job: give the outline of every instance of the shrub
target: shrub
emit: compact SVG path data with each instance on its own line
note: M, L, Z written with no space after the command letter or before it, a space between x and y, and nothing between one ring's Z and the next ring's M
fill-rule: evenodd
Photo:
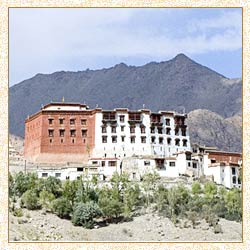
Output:
M54 194L47 192L49 191L43 190L42 190L39 195L39 201L41 205L45 208L50 210L52 207L51 203L55 198Z
M76 180L73 181L67 180L63 183L63 188L62 195L70 201L72 206L73 206L76 195L76 194L78 187L78 181Z
M197 195L202 193L202 189L200 183L196 181L196 183L195 181L192 185L192 193L193 195Z
M21 205L25 207L30 210L39 209L41 207L38 201L38 198L36 192L33 190L28 190L22 195L21 200Z
M55 177L51 176L49 176L46 180L45 178L44 184L44 188L47 192L51 193L57 198L61 196L62 192L62 185L61 180Z
M60 197L52 201L52 212L54 213L61 218L70 218L70 216L72 212L72 205L71 205L69 200L68 199L64 197Z
M86 228L93 228L94 222L94 218L96 218L102 215L101 211L99 207L96 202L90 201L86 203L77 203L74 208L72 218L72 223L75 225L82 226Z
M20 208L16 208L15 210L14 208L13 215L17 217L22 217L23 215L23 210Z

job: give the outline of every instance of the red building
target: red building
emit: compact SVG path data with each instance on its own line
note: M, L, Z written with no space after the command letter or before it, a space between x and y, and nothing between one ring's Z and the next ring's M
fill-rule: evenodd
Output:
M42 107L40 111L30 117L27 118L25 122L25 158L33 161L40 162L87 162L89 156L92 152L94 146L95 136L94 130L95 126L95 114L96 110L89 110L87 105L75 103L51 103L43 107Z

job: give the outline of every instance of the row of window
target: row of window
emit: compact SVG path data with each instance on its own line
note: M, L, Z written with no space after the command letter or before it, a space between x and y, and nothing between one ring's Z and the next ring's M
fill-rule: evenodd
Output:
M111 126L111 133L116 133L117 131L117 127L115 126ZM140 129L142 134L146 132L146 128L145 126L141 126ZM163 134L163 128L159 127L157 129L158 134ZM135 126L130 126L130 133L135 133ZM186 136L186 131L185 129L181 129L181 134L182 136ZM104 126L102 128L102 133L107 133L107 128L108 127ZM150 130L151 133L155 133L156 132L156 128L155 127L151 127ZM171 128L166 128L166 134L169 135L170 135L171 131ZM175 135L179 135L179 129L175 129ZM125 132L124 131L125 126L121 126L121 132Z
M76 137L76 130L74 129L70 129L69 132L70 137ZM48 129L48 136L50 137L54 137L54 129ZM59 135L60 137L64 137L65 135L65 129L59 129ZM82 137L87 137L87 129L82 129L81 132Z
M74 138L73 139L72 137L71 142L73 145L76 141L76 139ZM65 140L64 139L60 139L60 142L61 144L65 142ZM86 143L86 139L84 138L82 141L82 143L86 144L84 143ZM49 141L51 145L53 143L53 139L51 139Z
M112 143L117 143L117 136L112 136L111 138ZM136 137L137 136L131 136L130 139L130 143L135 143ZM159 137L158 140L159 144L163 144L164 143L164 139L163 137ZM175 138L175 144L176 146L180 146L180 142L181 140L177 138L176 140ZM107 136L102 136L102 143L107 143ZM146 143L146 136L141 136L141 143ZM156 138L157 137L151 137L151 143L157 143ZM182 144L185 148L187 145L187 140L185 139L183 141L182 139ZM170 145L171 145L171 138L167 138L167 144ZM121 136L121 141L124 142L125 142L125 136Z
M69 124L71 125L75 125L76 123L76 118L72 118L69 120ZM66 124L65 123L65 118L59 118L58 120L60 125ZM85 119L80 119L80 123L81 125L85 125L87 124L87 120ZM48 121L49 125L55 124L54 123L54 118L49 118Z

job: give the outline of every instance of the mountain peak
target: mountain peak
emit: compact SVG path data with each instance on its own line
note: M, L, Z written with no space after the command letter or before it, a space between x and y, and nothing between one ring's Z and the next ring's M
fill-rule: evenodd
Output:
M172 59L175 60L187 60L192 61L189 57L182 53L178 54Z

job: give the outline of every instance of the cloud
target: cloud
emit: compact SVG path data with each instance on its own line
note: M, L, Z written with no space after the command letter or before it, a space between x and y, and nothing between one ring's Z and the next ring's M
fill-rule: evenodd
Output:
M241 48L241 14L239 10L225 9L219 10L210 9L205 10L199 9L85 9L10 9L10 78L12 83L30 77L39 72L51 72L62 69L66 70L90 68L94 68L113 64L115 60L120 61L126 58L134 58L135 65L142 57L146 60L165 60L181 52L190 56L215 51L233 51Z

